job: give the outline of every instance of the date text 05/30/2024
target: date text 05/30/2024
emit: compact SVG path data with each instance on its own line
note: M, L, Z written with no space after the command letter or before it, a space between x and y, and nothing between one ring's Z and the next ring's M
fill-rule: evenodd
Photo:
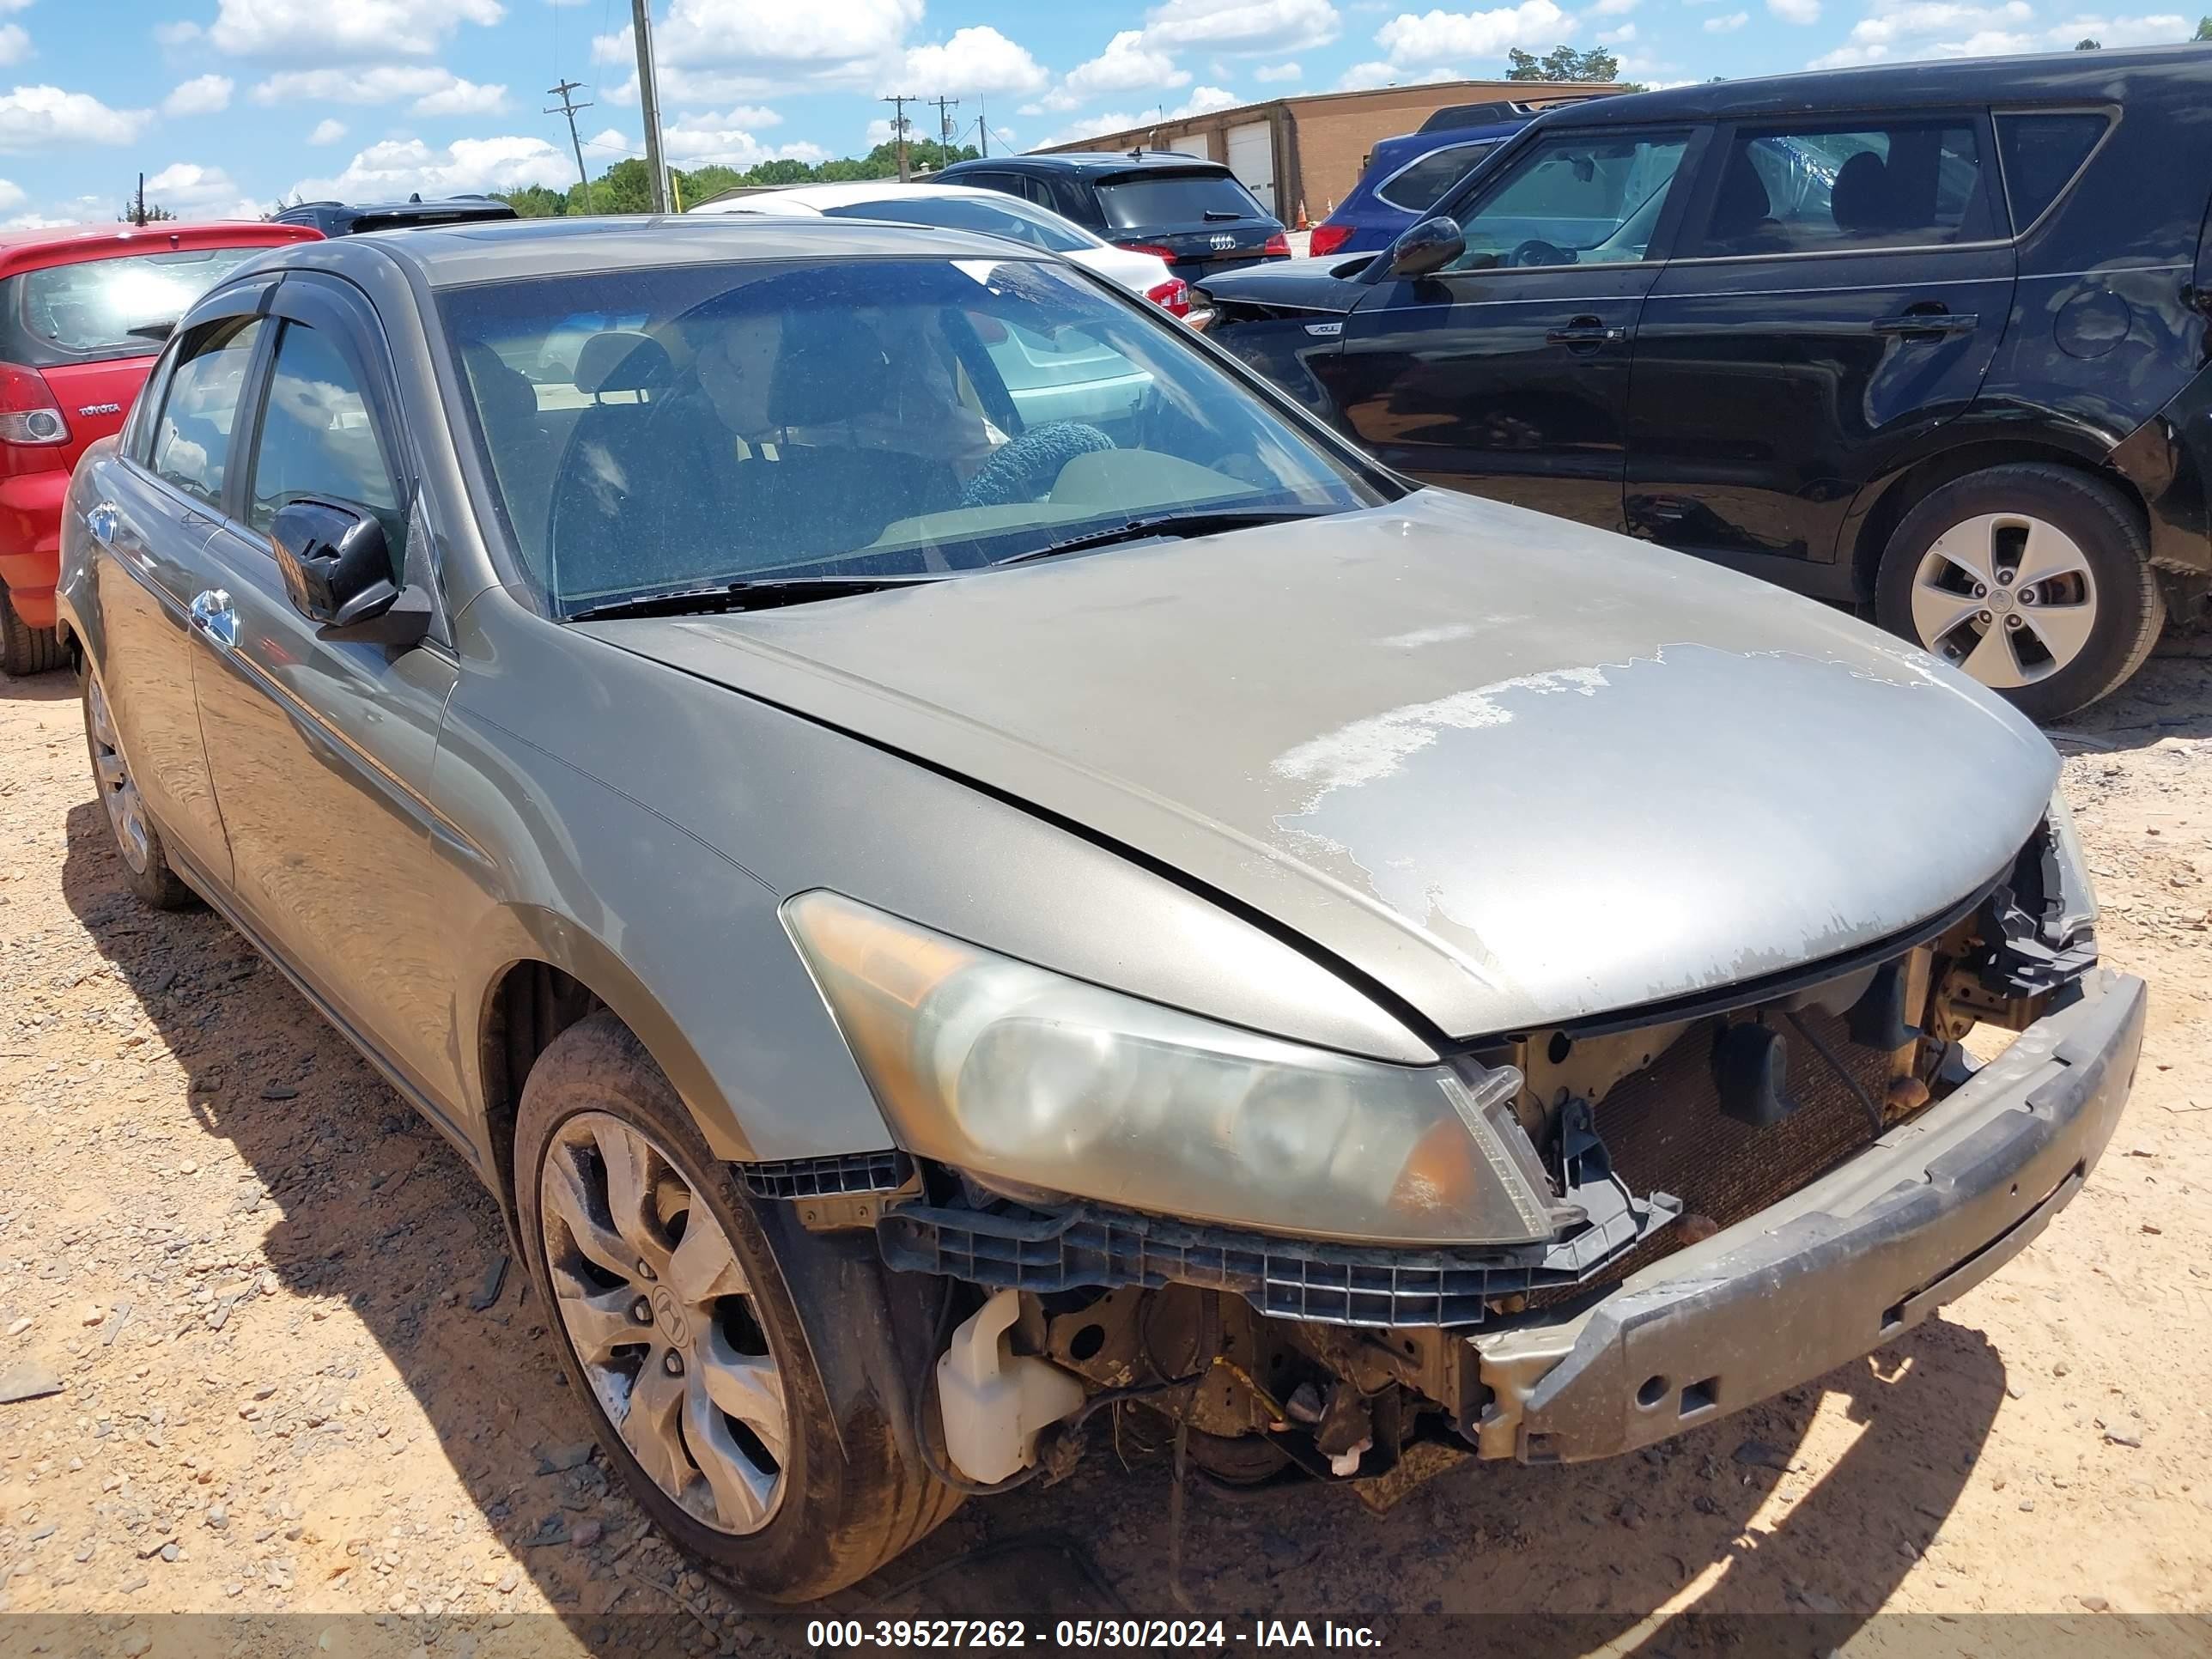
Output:
M835 1650L939 1648L946 1649L1168 1650L1303 1649L1374 1651L1382 1649L1382 1636L1370 1627L1325 1620L1258 1620L1242 1626L1218 1620L1147 1620L1143 1619L1060 1620L1048 1626L1018 1619L811 1620L806 1628L807 1646Z

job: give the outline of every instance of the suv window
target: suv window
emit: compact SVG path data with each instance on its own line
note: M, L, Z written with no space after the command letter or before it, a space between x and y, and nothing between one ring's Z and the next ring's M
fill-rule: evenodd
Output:
M266 534L279 507L297 498L336 499L368 507L383 521L388 545L397 556L404 529L396 490L380 450L359 373L327 334L289 320L280 334L254 453L248 523Z
M2104 135L2109 118L2100 112L2010 115L1996 117L1996 135L2014 230L2025 231L2053 204Z
M1448 190L1497 147L1497 140L1442 148L1412 161L1376 191L1376 197L1388 205L1419 214L1434 206Z
M1686 132L1619 137L1599 132L1561 132L1540 140L1521 155L1498 182L1455 213L1466 240L1466 252L1449 268L1457 270L1636 262L1644 259L1659 216L1687 146Z
M1990 233L1978 135L1971 122L1954 118L1880 124L1738 131L1730 143L1700 253L1714 255L1938 245L1987 239Z
M1139 175L1101 182L1097 190L1108 223L1119 230L1172 225L1200 225L1210 217L1218 221L1268 217L1264 209L1234 176L1225 172L1196 172Z
M255 317L217 321L183 349L170 379L161 413L154 430L149 464L158 477L214 507L221 506L225 473L243 386L264 321Z

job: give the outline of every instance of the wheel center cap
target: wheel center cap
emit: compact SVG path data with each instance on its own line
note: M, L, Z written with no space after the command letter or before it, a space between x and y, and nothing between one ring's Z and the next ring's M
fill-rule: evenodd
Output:
M1997 587L1991 590L1988 596L1988 605L1992 611L2000 613L2009 611L2013 608L2014 599L2010 591L2003 587Z
M692 1338L688 1323L676 1297L665 1284L655 1287L650 1297L656 1326L670 1344L679 1348L688 1348Z

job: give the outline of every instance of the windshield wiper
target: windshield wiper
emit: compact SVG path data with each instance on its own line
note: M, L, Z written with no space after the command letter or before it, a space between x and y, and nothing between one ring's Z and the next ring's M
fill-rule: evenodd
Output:
M1327 516L1337 508L1288 507L1268 509L1198 509L1134 519L1120 525L1054 542L992 562L993 568L1138 540L1163 537L1195 537Z
M730 612L768 609L827 599L923 585L945 579L940 574L839 575L750 579L716 586L637 596L597 604L568 614L568 622Z

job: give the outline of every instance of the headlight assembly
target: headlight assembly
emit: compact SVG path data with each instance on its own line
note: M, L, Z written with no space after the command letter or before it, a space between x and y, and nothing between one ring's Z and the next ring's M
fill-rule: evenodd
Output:
M790 900L785 921L892 1128L907 1151L955 1166L997 1191L1068 1194L1149 1212L1277 1232L1380 1244L1529 1243L1553 1236L1544 1173L1510 1108L1522 1079L1512 1068L1401 1066L1349 1057L1245 1032L1013 961L824 891Z
M2087 932L2098 918L2098 908L2092 880L2073 816L2061 790L2052 791L2046 816L2051 839L2051 854L2059 890L2047 896L2056 902L2055 926L2057 940L2067 942Z

